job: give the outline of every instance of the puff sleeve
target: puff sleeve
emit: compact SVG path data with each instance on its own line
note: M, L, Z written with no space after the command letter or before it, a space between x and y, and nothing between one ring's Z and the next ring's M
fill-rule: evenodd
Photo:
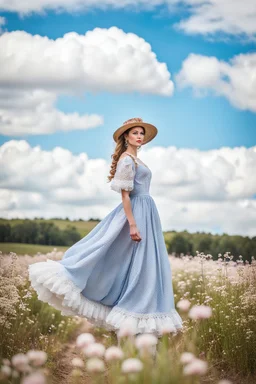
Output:
M135 165L133 159L129 156L127 156L118 161L116 171L110 185L111 189L117 192L121 193L121 189L128 191L129 191L133 190L134 186L135 169Z

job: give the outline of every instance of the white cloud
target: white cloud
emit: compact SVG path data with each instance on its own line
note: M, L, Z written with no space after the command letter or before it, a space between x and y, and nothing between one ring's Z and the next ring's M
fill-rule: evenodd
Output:
M6 18L2 16L0 16L0 33L1 35L4 31L2 27L6 24Z
M219 60L215 57L209 57L191 53L183 62L181 71L176 76L176 81L180 88L188 87L192 87L197 95L204 95L208 91L212 91L217 95L224 96L229 100L231 104L240 109L247 110L256 111L256 54L242 54L235 56L228 62Z
M202 35L214 34L218 32L224 33L231 35L245 37L254 40L256 39L256 4L254 0L204 0L166 0L171 3L183 4L187 6L190 16L182 20L176 24L177 28L182 30L190 34L204 34Z
M169 96L173 94L173 83L170 79L170 74L165 63L158 62L156 55L152 50L150 44L140 37L133 33L126 33L115 26L108 29L96 28L82 36L74 32L67 33L63 37L53 40L38 35L34 36L23 31L16 31L3 34L0 38L0 87L33 88L72 94L87 91L107 91L115 93L124 92L137 92Z
M16 11L23 15L33 12L41 13L48 10L75 12L79 12L94 8L103 9L111 8L109 9L150 10L156 9L162 6L166 6L170 13L177 13L181 10L181 20L174 26L190 34L204 34L202 35L214 34L217 32L226 33L230 35L240 35L255 40L256 36L256 3L252 0L221 0L126 0L88 0L84 1L80 0L36 0L24 2L17 0L7 1L9 0L0 0L0 11Z
M96 127L103 124L103 117L95 114L89 115L80 115L76 112L72 113L65 113L53 107L57 97L54 93L52 93L40 90L24 91L0 91L0 133L4 135L13 136L20 136L28 134L32 135L49 134L60 131L84 130Z
M178 149L174 147L155 147L142 151L139 156L152 170L152 181L150 192L158 207L162 223L163 229L219 231L234 234L255 235L256 225L256 177L255 173L256 161L256 146L251 148L237 147L233 149L226 147L217 150L202 151L191 149ZM57 217L84 218L97 217L101 219L111 211L117 204L121 203L120 195L112 191L107 180L111 163L103 159L89 159L85 152L75 156L69 151L59 147L55 148L51 151L44 151L38 146L32 147L24 140L11 140L0 146L0 217Z
M115 93L126 92L137 92L167 96L172 95L174 86L170 78L170 74L165 63L158 62L155 54L147 42L135 34L127 33L120 29L113 27L108 29L97 28L82 35L72 32L66 34L62 37L55 40L21 31L6 33L0 36L0 133L10 136L30 134L48 134L58 131L83 130L101 125L103 121L102 115L92 114L65 113L54 107L59 95L81 95L85 92L99 92L103 91Z

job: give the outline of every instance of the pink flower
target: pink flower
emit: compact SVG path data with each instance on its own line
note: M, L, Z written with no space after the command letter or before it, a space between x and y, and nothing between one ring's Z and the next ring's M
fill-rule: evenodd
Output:
M26 377L22 380L21 384L44 384L46 383L46 379L44 375L42 373L38 372L33 372L33 373Z
M94 338L93 334L89 333L83 333L79 335L76 340L76 346L79 348L87 347L86 346L95 342L95 338Z
M208 365L206 361L201 360L197 358L195 358L183 368L183 371L184 375L204 375L207 371L207 369Z
M137 336L135 340L135 344L138 349L145 349L150 348L158 343L158 340L156 336L152 334L148 334L144 333L146 334L141 334Z
M119 330L117 334L118 338L130 336L134 336L136 334L137 326L137 322L135 319L131 318L126 318L122 323Z
M124 354L122 350L118 347L114 346L110 346L105 352L105 358L107 361L116 360L122 359L124 356Z
M37 366L37 367L42 365L46 362L47 358L47 356L46 352L39 350L30 350L27 352L27 356L29 360L30 364L34 365L32 366Z
M212 311L211 307L204 305L196 305L192 307L189 312L188 315L191 319L206 319L212 316Z
M97 357L92 357L86 361L86 368L88 372L92 372L94 373L99 372L103 372L105 368L105 367L104 361Z
M104 356L105 350L105 346L103 344L99 343L92 343L83 349L83 353L88 357L100 357Z
M76 357L74 358L73 358L71 362L73 367L82 368L84 367L84 362L81 358L77 357Z
M169 325L166 325L162 326L162 327L160 331L162 335L172 333L177 333L177 330L175 326Z
M134 358L129 358L125 360L124 360L121 367L122 372L127 373L136 373L142 370L143 368L143 364L140 359Z
M191 304L191 302L187 299L183 299L179 300L176 306L182 311L187 312Z
M21 372L26 372L29 366L29 360L27 355L22 353L17 353L19 354L14 355L11 360L12 361L12 365L16 368L15 369Z
M185 352L181 354L180 362L183 364L186 364L192 362L192 360L194 360L196 358L194 354L190 352Z

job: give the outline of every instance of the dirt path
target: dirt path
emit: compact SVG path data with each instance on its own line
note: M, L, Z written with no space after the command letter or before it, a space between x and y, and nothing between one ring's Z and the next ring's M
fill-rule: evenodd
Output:
M82 319L81 325L74 333L71 340L63 345L63 347L60 352L56 355L55 360L55 365L54 369L52 373L52 384L70 384L71 380L70 375L73 367L71 362L74 357L80 357L76 345L76 339L79 334L86 332L91 332L91 326L86 319Z

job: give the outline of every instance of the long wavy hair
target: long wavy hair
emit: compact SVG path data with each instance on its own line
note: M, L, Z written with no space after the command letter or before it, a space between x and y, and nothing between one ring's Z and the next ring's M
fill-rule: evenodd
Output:
M120 135L117 141L117 143L113 154L111 155L112 161L110 168L110 174L111 175L107 176L108 180L107 182L110 182L113 178L115 174L117 165L117 163L122 153L126 151L127 149L127 147L125 145L125 137L124 135L129 133L129 132L133 127L132 127L128 129ZM144 129L144 133L145 135L145 131L144 127L140 127Z

